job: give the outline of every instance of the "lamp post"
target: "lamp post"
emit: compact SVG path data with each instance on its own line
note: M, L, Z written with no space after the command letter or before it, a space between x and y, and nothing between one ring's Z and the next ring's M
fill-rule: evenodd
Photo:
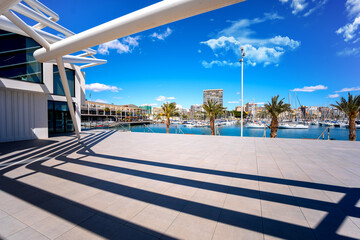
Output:
M242 103L241 108L241 137L243 137L243 114L244 110L243 95L243 63L245 55L244 49L245 48L241 47L241 59L239 59L239 62L241 62L241 105Z

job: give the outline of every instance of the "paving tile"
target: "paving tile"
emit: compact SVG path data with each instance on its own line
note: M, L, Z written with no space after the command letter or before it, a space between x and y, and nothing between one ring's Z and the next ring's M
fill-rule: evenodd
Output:
M161 237L164 239L168 239L167 235L168 236L180 239L211 239L215 230L216 225L216 221L214 221L199 217L183 213L180 213L165 233L167 236Z
M94 215L85 221L81 222L78 226L104 238L111 239L112 237L123 225L115 221L114 221L102 216Z
M30 227L28 227L21 230L19 231L14 234L13 234L6 239L9 240L25 240L23 239L30 240L46 240L50 239L46 237L40 233Z
M59 213L58 216L52 215L32 225L31 227L38 231L47 237L51 239L57 238L66 232L75 227L75 225L87 219L94 214L78 207L72 206Z
M133 218L130 221L130 222L126 224L134 228L138 228L139 226L144 227L148 229L150 229L158 233L157 236L160 237L162 233L166 231L166 230L174 220L177 216L179 213L178 211L172 210L168 208L161 207L153 205L149 205L143 210Z
M353 205L359 205L355 195L345 202L341 200L348 195L351 187L360 188L360 162L356 159L360 153L359 142L354 143L341 141L311 141L288 139L273 139L154 134L116 132L91 147L92 152L82 150L68 153L66 157L60 156L46 160L34 174L31 167L20 167L0 176L0 223L0 229L1 237L20 239L25 235L34 236L64 239L149 239L160 236L165 239L177 238L190 239L314 239L359 238L360 219L352 209ZM83 136L111 133L101 130L83 132ZM53 138L59 144L72 138L67 136ZM10 159L13 154L21 154L21 148L7 155ZM35 143L30 151L37 151ZM47 146L40 145L38 151ZM34 229L27 227L24 223L31 225ZM330 210L332 215L327 219ZM57 176L51 173L62 174Z
M22 223L15 218L11 216L5 216L7 217L0 218L0 236L5 238L27 227L26 226L26 225Z

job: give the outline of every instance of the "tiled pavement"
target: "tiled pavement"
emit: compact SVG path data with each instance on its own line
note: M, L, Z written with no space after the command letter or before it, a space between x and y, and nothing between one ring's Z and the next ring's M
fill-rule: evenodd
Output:
M72 137L59 137L43 140L0 144L0 239L158 239L351 239L360 239L360 142L250 138L140 133L130 133L94 130L82 133L81 145Z

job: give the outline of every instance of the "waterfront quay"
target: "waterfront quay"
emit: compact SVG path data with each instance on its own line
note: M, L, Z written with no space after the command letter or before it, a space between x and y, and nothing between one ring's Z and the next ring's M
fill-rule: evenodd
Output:
M49 139L6 143L0 144L0 239L204 239L360 239L360 213L359 209L360 189L360 142L303 140L297 139L241 138L237 137L138 133L95 129L82 132L80 144L73 136L62 136Z

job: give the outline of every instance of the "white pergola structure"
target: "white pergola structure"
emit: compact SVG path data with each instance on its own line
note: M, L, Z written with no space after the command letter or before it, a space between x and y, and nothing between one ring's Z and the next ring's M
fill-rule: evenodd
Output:
M230 5L241 2L246 0L165 0L100 25L80 33L76 34L56 23L59 19L58 15L37 0L23 0L26 4L21 3L21 0L0 0L0 28L7 31L31 37L33 39L43 47L35 51L34 56L38 62L56 62L58 66L61 79L73 123L77 137L80 139L79 129L76 121L69 88L65 71L64 62L70 63L85 64L80 68L84 68L106 63L106 61L94 58L96 51L90 48L106 42L110 41L173 22ZM65 35L66 38L59 37L41 30L43 27L49 27ZM31 27L15 14L17 13L39 22ZM69 55L81 51L85 52L77 56Z

